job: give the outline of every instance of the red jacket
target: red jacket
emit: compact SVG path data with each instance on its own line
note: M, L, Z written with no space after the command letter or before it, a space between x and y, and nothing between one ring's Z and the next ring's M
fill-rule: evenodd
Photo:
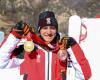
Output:
M35 44L36 48L36 49L31 52L31 54L27 54L27 52L24 56L24 61L20 64L20 73L23 74L28 74L28 80L65 80L66 77L67 79L67 73L66 75L67 67L67 59L63 61L61 61L58 57L58 50L54 51L55 50L51 51L50 51L42 46L41 46L37 44ZM76 73L75 71L77 79L81 80L88 80L90 78L91 74L91 70L88 62L83 52L80 47L76 42L75 44L70 46L67 50L71 57L72 65L74 66ZM16 33L10 33L3 42L1 46L0 53L4 54L5 51L6 51L5 56L0 55L2 60L0 63L0 68L11 68L11 67L13 63L11 63L11 66L7 66L7 64L3 64L5 61L10 59L10 57L6 56L9 55L11 55L11 53L19 42L20 40L15 37L16 35ZM7 45L8 43L12 45L6 46L4 45ZM14 65L15 65L19 66L19 65L14 63ZM12 41L9 40L13 39L12 40ZM9 59L7 59L8 57ZM5 46L5 49L4 48ZM2 64L4 65L1 65Z

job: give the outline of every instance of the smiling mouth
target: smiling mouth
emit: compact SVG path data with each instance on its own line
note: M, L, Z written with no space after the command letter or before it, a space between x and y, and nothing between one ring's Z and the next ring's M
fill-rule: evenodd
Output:
M54 35L51 34L47 34L49 35L44 35L47 36L52 37Z
M50 34L47 36L51 37L54 35Z

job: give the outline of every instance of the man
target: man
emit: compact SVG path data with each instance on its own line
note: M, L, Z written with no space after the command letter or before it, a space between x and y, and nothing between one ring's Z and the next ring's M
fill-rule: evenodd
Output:
M91 74L91 72L89 64L86 58L85 57L83 52L80 47L74 39L70 37L67 39L63 37L63 39L61 39L61 35L58 32L58 24L54 14L52 11L47 11L40 13L39 17L38 26L37 25L39 36L36 35L33 31L29 29L28 25L22 22L17 23L15 27L14 28L6 38L1 45L0 50L0 68L11 68L20 66L20 74L26 74L27 76L27 80L65 80L67 79L67 75L66 73L67 69L68 55L70 55L70 57L72 64L75 69L76 76L76 80L87 80L90 78ZM23 35L26 36L27 40L28 40L27 43L30 39L31 46L32 45L30 48L28 45L28 50L25 44L24 46L25 50L26 50L24 56L24 61L20 62L18 62L18 58L13 58L16 60L12 62L9 62L13 59L12 55L14 54L12 52L16 53L18 56L22 50L23 52L22 43L20 48L21 37L22 39ZM29 50L33 47L31 47L34 46L34 50Z

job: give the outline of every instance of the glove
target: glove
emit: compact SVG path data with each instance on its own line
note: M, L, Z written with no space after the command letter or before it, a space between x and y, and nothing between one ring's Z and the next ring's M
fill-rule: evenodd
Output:
M69 37L67 44L67 48L69 48L71 46L75 45L77 43L75 39L71 37Z
M61 50L65 50L66 48L68 38L66 36L64 37L63 38L59 40L58 44Z
M20 35L27 35L30 30L29 26L25 23L21 21L17 23L13 29L15 31Z

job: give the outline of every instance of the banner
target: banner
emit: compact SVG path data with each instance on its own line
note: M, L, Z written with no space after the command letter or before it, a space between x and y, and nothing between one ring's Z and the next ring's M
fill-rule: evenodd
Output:
M100 18L80 18L79 16L75 15L71 17L70 16L69 23L69 28L68 35L71 36L76 39L76 40L80 45L84 52L86 57L88 60L91 68L92 74L91 78L89 79L92 80L100 80L100 74L99 76L100 72L99 70L100 66L100 62L99 64L100 60L100 46L99 48L100 44L100 35L99 37L100 33Z

